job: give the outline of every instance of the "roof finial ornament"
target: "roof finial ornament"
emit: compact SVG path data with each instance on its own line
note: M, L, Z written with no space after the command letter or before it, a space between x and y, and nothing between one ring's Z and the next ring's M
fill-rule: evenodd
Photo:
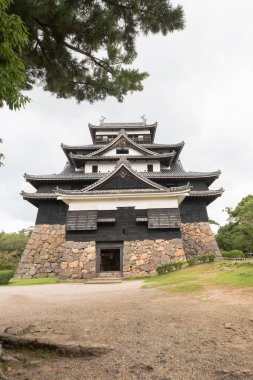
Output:
M103 116L101 116L100 123L100 125L103 125L104 124L104 120L107 118Z
M143 124L146 125L146 121L147 121L146 115L144 115L140 117L142 118L140 119L143 119Z

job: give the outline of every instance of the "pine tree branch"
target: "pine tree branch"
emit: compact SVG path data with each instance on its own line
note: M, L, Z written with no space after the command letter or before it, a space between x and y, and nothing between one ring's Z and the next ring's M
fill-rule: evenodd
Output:
M104 70L113 74L113 71L109 65L109 67L103 64L101 60L95 57L91 54L79 48L69 44L65 41L63 41L62 44L66 47L87 57L92 61L98 66L104 69ZM40 28L40 30L44 31L47 34L51 34L49 33L48 32L48 28L52 29L50 25L42 23L41 21L36 18L33 17L33 18ZM37 39L37 41L42 49L41 45Z
M102 61L95 57L89 53L85 51L67 43L68 42L63 41L63 45L68 48L81 54L86 56L98 66L102 68L108 72L111 72L109 73L113 74L113 70L109 67L103 64Z

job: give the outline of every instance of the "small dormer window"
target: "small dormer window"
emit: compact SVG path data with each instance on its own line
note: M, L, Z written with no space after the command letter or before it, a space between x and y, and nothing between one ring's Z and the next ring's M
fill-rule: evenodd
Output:
M144 141L144 136L143 135L139 135L138 137L139 141Z
M108 140L108 136L102 136L102 140L103 142L107 142Z
M129 154L129 149L127 148L117 148L116 150L116 154Z
M97 173L98 171L98 165L92 165L92 173Z

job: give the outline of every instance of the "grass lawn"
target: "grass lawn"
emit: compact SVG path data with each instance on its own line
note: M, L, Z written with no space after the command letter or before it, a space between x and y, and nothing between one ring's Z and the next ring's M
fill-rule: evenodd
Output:
M164 275L150 278L145 280L144 288L159 287L163 290L175 292L195 292L210 288L221 287L240 288L253 286L253 262L218 262L214 263L203 264L187 268Z
M55 284L60 282L59 278L53 277L50 277L46 278L42 278L24 279L12 279L10 280L8 285L6 286L19 286L34 285L51 284Z

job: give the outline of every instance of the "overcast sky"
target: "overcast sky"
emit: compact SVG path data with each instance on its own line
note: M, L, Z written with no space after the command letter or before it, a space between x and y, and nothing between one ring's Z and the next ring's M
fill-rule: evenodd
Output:
M4 107L0 112L0 136L5 140L0 149L6 156L4 168L0 168L1 187L0 196L0 230L14 231L34 225L37 209L19 196L20 190L32 191L32 187L24 181L23 174L43 174L56 173L62 170L66 159L60 147L60 143L73 144L87 144L91 142L87 126L89 122L97 124L102 114L106 117L106 122L130 122L141 121L140 117L145 114L149 122L157 121L159 125L156 137L156 143L176 143L184 140L185 144L181 157L185 169L204 171L222 170L221 178L213 183L212 188L225 187L225 193L208 207L209 217L223 224L227 215L222 211L225 206L234 206L246 195L253 192L253 177L252 173L253 153L253 112L252 108L253 96L253 25L252 21L253 7L252 0L237 1L233 0L180 0L185 10L186 26L185 30L165 37L158 35L138 38L138 58L135 62L135 66L150 73L150 77L144 82L144 91L128 95L122 104L111 98L93 105L87 103L77 104L72 100L60 100L38 88L29 93L33 101L23 111L13 112Z

